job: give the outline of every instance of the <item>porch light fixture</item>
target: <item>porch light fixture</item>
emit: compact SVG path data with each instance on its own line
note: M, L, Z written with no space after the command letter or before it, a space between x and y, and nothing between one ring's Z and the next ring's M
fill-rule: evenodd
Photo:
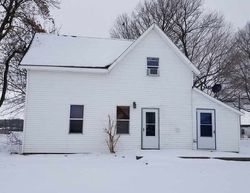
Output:
M133 108L136 109L136 102L133 102Z

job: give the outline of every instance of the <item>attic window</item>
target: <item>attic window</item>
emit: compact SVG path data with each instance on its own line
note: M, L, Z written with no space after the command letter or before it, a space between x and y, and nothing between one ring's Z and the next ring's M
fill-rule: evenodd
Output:
M153 57L148 57L147 60L147 75L150 76L159 76L159 58Z

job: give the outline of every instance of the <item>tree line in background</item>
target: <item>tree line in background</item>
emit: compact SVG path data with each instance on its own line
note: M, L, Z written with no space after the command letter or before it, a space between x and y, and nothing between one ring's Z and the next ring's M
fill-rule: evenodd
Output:
M195 78L193 86L198 88L206 92L211 95L214 95L211 89L214 84L222 84L222 90L215 96L225 102L232 104L236 107L250 110L250 23L247 24L246 27L234 33L229 24L225 22L224 17L216 12L209 12L204 9L202 0L147 0L142 3L139 3L132 13L125 13L118 16L110 33L111 37L115 38L132 39L137 38L155 22L175 44L185 55L202 73Z
M212 95L211 88L216 83L222 84L222 89L216 97L225 102L229 102L239 108L250 110L250 23L237 32L234 32L221 15L215 12L209 12L203 9L203 0L147 0L138 5L133 12L129 14L125 13L118 16L110 33L112 38L136 39L155 22L185 55L202 72L194 81L194 86ZM58 8L59 4L59 0L0 0L0 106L1 112L8 113L18 113L23 110L24 104L26 81L26 71L17 67L29 47L31 40L36 32L47 32L52 33L56 30L53 18L50 13L51 8Z

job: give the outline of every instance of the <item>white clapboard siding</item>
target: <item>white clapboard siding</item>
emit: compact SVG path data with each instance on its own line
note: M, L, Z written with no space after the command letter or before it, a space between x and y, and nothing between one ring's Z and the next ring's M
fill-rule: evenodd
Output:
M134 149L132 150L141 149L141 108L152 107L160 109L160 149L171 148L192 148L192 105L191 101L192 93L192 78L193 74L190 69L163 40L159 34L152 30L126 57L107 74L94 74L71 72L28 70L28 89L26 111L24 153L36 153L40 152L51 153L71 153L101 151L107 151L105 140L104 128L109 114L115 119L116 109L116 105L130 105L130 134L121 136L118 146L118 150ZM83 134L69 134L69 112L70 104L80 104L84 105L84 125ZM160 57L160 77L150 77L146 76L146 62L147 57ZM132 102L136 102L137 108L133 109Z

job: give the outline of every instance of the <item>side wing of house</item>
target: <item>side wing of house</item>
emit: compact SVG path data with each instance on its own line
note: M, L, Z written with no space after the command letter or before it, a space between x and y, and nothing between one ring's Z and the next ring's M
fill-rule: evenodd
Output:
M193 94L192 98L193 102L193 135L194 149L198 148L199 149L215 149L219 151L232 151L239 152L240 127L240 119L241 113L235 109L234 109L219 101L209 96L198 89L194 88L193 90Z

